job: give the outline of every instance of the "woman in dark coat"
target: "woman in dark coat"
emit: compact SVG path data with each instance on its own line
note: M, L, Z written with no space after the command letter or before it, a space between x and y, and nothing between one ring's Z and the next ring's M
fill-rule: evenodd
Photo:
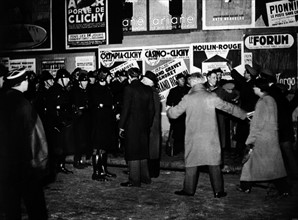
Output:
M98 77L98 82L92 87L90 105L92 106L91 113L92 124L91 139L91 145L93 149L92 161L93 167L93 172L92 179L94 180L107 181L106 177L116 177L116 175L107 171L107 153L112 151L116 147L117 143L116 128L116 118L114 110L114 105L112 93L108 86L107 81L108 73L107 71L99 70Z

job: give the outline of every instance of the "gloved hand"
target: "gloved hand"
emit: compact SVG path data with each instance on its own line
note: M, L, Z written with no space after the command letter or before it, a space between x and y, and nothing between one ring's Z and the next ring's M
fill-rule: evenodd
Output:
M249 144L247 145L246 146L246 147L244 151L244 156L242 160L242 164L245 164L249 159L253 150L253 146L254 148L253 144Z
M125 136L124 129L121 129L120 127L119 132L119 136L120 138L124 138Z

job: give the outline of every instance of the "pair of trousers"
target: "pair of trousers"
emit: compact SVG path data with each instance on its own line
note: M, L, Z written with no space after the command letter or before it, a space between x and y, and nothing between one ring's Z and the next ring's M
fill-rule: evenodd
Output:
M129 175L129 181L135 186L141 186L141 183L145 183L147 184L151 183L151 179L149 174L148 165L148 160L146 159L141 159L143 160L138 160L128 161Z
M285 142L280 142L281 152L282 150L282 155L284 160L288 175L291 177L298 178L298 163L296 157L295 159L295 154L293 149L293 145L291 141L283 141Z
M191 194L195 194L197 186L199 175L200 173L198 169L200 167L196 166L194 167L186 167L185 170L184 188L183 190L187 193ZM209 172L209 176L211 184L213 191L214 194L219 192L223 192L224 191L223 182L223 177L221 171L220 165L218 165L210 166L212 165L208 166Z

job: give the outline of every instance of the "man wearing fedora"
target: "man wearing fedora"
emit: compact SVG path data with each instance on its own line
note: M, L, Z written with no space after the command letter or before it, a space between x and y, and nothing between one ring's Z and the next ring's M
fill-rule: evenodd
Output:
M0 182L0 216L6 219L21 219L22 215L22 201L23 201L28 215L28 219L47 219L47 212L45 199L41 181L46 173L48 153L48 148L43 126L39 117L36 111L30 102L25 98L23 93L28 90L28 71L24 68L12 70L5 78L5 83L7 87L1 96L0 115L0 137L1 141L0 160L0 171L1 175Z
M173 145L173 154L176 155L184 151L184 147L185 127L185 114L182 114L181 116L175 119L169 119L170 125L170 134L172 131ZM186 76L181 73L180 73L176 75L176 80L177 86L173 87L175 88L170 89L166 102L166 106L174 106L178 104L181 100L183 96L187 94L190 88L186 86L186 82L185 77Z
M145 75L143 76L142 83L148 86L152 89L154 102L154 116L152 125L150 129L149 146L149 158L148 162L149 172L151 178L156 178L159 176L160 168L160 159L161 137L161 103L159 93L157 89L158 78L157 77L154 73L150 71L146 71Z
M129 84L124 89L122 110L120 115L119 128L119 136L124 137L125 147L125 158L128 164L129 174L129 178L128 182L121 183L121 186L128 187L140 187L141 183L150 184L151 180L148 169L149 149L149 140L150 128L153 122L154 110L153 94L151 88L140 82L139 78L141 74L140 70L137 68L132 68L128 70Z
M258 76L258 72L248 64L245 65L245 70L243 76L235 69L233 69L230 63L226 63L231 72L231 77L233 78L235 85L235 89L239 91L239 104L240 108L248 112L254 111L258 98L255 94L253 90L254 83L255 79ZM242 161L243 154L246 147L245 142L249 134L249 120L238 120L236 128L236 156Z

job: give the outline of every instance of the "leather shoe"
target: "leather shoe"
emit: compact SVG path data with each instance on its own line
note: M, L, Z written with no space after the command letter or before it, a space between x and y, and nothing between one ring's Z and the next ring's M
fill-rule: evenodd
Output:
M227 193L222 191L223 192L219 192L214 194L214 198L221 198L227 196Z
M73 174L73 171L68 170L65 166L62 165L61 164L58 168L57 172L60 173L69 174Z
M127 187L133 187L134 185L130 182L129 181L127 182L120 183L120 186Z
M251 192L251 188L244 188L240 186L236 188L237 190L238 191L246 193L250 193Z
M108 177L116 178L118 176L116 174L108 172L107 170L105 173L105 175Z
M173 192L177 195L188 196L194 196L194 194L192 194L188 193L183 190L179 190L181 191L177 191Z

